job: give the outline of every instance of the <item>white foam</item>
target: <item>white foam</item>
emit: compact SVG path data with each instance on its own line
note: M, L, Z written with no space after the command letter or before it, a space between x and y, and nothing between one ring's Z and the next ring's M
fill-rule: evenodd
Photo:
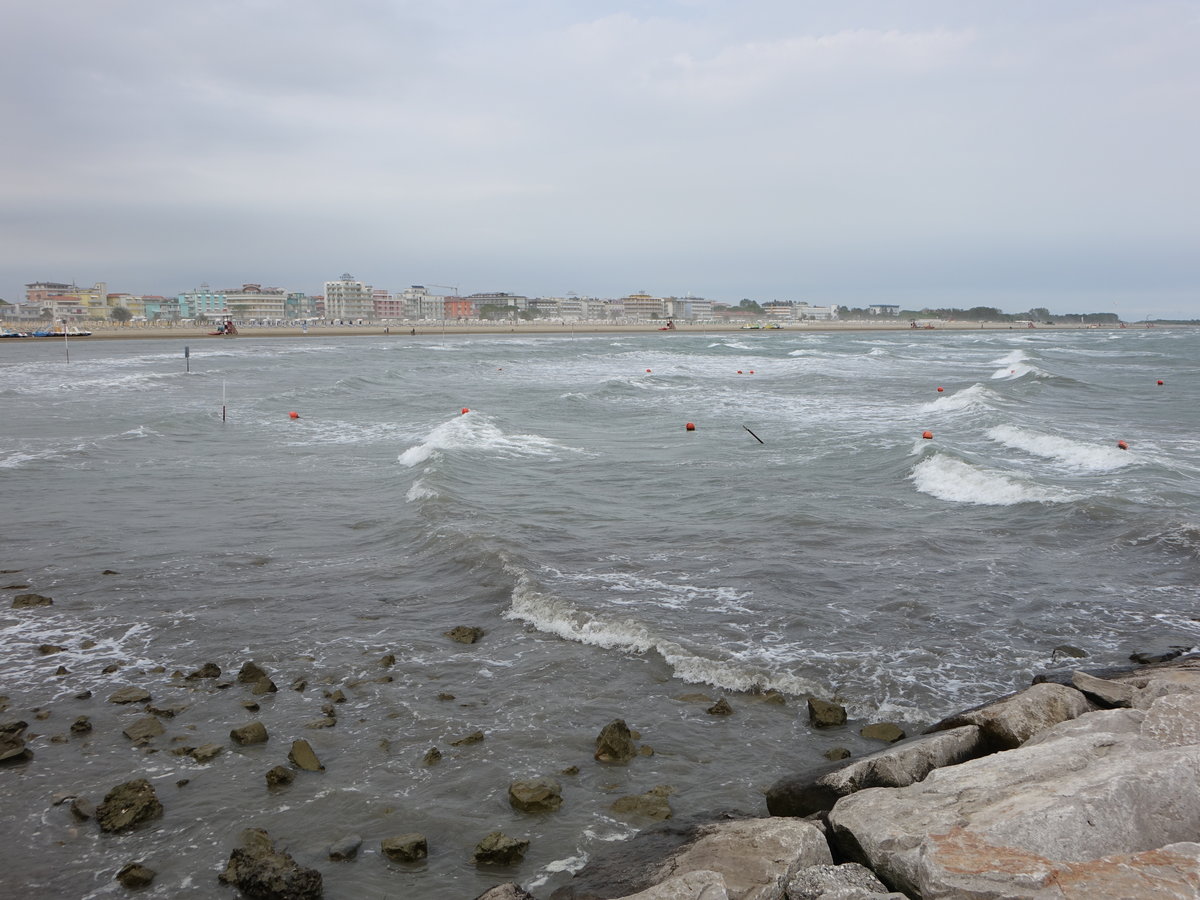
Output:
M1094 443L1039 432L1008 425L993 427L987 434L990 439L1012 448L1046 459L1058 461L1074 469L1094 472L1115 470L1132 463L1137 459L1114 445L1100 446Z
M935 412L990 409L991 401L996 400L996 394L981 384L975 384L965 389L941 396L928 403L924 404L919 408L923 412Z
M412 467L428 460L434 453L461 450L483 452L491 456L506 458L537 457L555 458L564 453L580 453L581 451L535 434L522 434L508 435L479 413L472 412L458 416L435 427L423 442L404 451L397 459L403 465Z
M1010 476L970 464L943 454L936 454L918 463L910 477L918 491L946 501L978 505L1005 506L1031 502L1067 502L1077 497L1068 492Z
M435 490L427 486L422 479L418 478L410 487L405 499L409 502L413 502L426 499L433 499L440 496Z

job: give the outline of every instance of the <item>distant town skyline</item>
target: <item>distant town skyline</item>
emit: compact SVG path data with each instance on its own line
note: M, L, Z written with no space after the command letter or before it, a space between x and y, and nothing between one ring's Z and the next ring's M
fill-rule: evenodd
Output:
M334 6L309 0L187 6L128 0L116 6L67 0L6 11L1 109L9 128L0 148L0 298L19 303L25 282L105 280L117 290L147 295L254 282L313 293L345 270L391 292L419 283L537 296L700 295L719 302L793 300L825 305L1113 312L1127 320L1200 317L1200 115L1200 8L1194 0L1065 0L1055 4L868 0L837 5L804 0L684 0L422 4L353 0Z

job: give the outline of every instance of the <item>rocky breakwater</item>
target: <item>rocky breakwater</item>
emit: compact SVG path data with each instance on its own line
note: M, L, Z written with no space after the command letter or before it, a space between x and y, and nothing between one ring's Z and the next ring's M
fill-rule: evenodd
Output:
M702 898L709 900L876 900L887 898L1010 900L1062 898L1102 899L1200 898L1200 658L1184 658L1164 664L1098 675L1075 671L942 721L920 736L844 765L826 766L780 780L767 791L769 818L666 828L641 835L612 860L595 860L552 896L557 900Z

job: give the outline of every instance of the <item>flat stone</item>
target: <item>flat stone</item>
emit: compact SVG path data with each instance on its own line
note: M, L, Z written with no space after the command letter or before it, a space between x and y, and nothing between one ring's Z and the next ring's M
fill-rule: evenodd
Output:
M29 593L16 594L10 607L16 609L31 608L53 605L53 601L50 597L31 592Z
M240 745L245 745L261 743L268 741L269 736L265 727L261 722L256 721L231 730L230 736L233 741Z
M224 749L221 745L213 743L208 743L191 750L189 755L198 763L206 763L210 761L220 754Z
M122 730L123 734L132 741L140 743L148 741L164 733L165 729L160 720L154 716L144 716Z
M520 811L530 813L552 812L562 805L561 785L551 777L513 781L508 788L508 797L511 806Z
M1085 672L1077 671L1072 674L1072 685L1089 697L1106 707L1131 707L1135 687L1126 683L1112 681L1096 677Z
M843 726L847 720L847 713L844 706L814 697L807 700L809 723L818 728Z
M473 857L476 865L496 865L505 866L512 865L522 859L529 846L529 840L511 838L498 831L494 831L485 836L476 846Z
M150 692L142 688L134 686L127 686L116 691L108 697L108 702L119 704L125 704L149 701L152 698Z
M292 764L305 771L324 771L325 768L307 741L297 740L292 743L288 758Z
M363 843L363 839L358 835L350 835L335 843L329 848L328 855L329 859L336 861L348 861L354 859L357 855L359 849Z

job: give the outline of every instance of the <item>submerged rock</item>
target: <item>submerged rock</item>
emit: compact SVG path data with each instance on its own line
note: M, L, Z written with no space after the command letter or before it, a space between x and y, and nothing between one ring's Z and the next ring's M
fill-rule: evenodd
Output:
M118 871L115 879L128 889L135 889L149 886L156 876L156 872L138 863L128 863Z
M734 710L726 698L722 697L716 704L706 709L706 713L710 715L721 716L728 716L733 714Z
M230 737L236 744L243 745L260 743L268 741L269 736L265 727L261 722L256 721L231 730Z
M561 785L551 777L513 781L508 788L508 797L511 806L519 811L532 813L551 812L558 809L562 805Z
M267 832L261 829L247 829L241 835L241 845L232 851L226 868L218 877L221 882L235 886L248 896L257 900L319 900L323 895L323 885L321 873L314 869L302 867L287 853L277 850Z
M141 718L123 729L123 734L128 738L136 743L144 743L164 733L165 729L160 720L154 716L150 715Z
M116 691L108 697L108 702L119 704L126 704L149 701L152 698L150 692L142 688L134 686L127 686Z
M277 765L268 771L265 775L267 783L270 788L280 787L290 785L295 779L295 772L287 767L281 765Z
M96 819L103 832L122 832L162 816L163 808L157 797L153 787L147 779L141 778L120 784L109 791L96 811Z
M420 861L428 856L427 840L422 833L412 832L384 839L381 843L381 850L387 858L393 861L410 863Z
M485 634L484 629L474 626L457 626L442 634L457 642L467 644L473 644L480 640Z
M639 795L628 795L617 799L610 807L614 812L626 814L633 814L661 820L671 819L673 813L668 801L669 795L675 791L672 787L661 785Z
M14 762L24 761L32 758L32 751L28 750L25 745L24 733L28 724L22 720L0 724L0 762Z
M31 592L16 595L12 601L11 608L18 609L39 607L52 605L54 601L50 597Z
M481 742L486 738L482 731L476 731L466 736L451 742L451 746L465 746Z
M443 757L443 755L437 747L432 747L424 754L422 762L426 765L433 765L440 761Z
M329 849L328 854L329 858L334 861L348 861L355 858L363 840L359 835L350 835L333 844Z
M218 678L222 673L221 669L216 663L208 662L201 666L198 670L194 671L186 676L186 680L196 680Z

